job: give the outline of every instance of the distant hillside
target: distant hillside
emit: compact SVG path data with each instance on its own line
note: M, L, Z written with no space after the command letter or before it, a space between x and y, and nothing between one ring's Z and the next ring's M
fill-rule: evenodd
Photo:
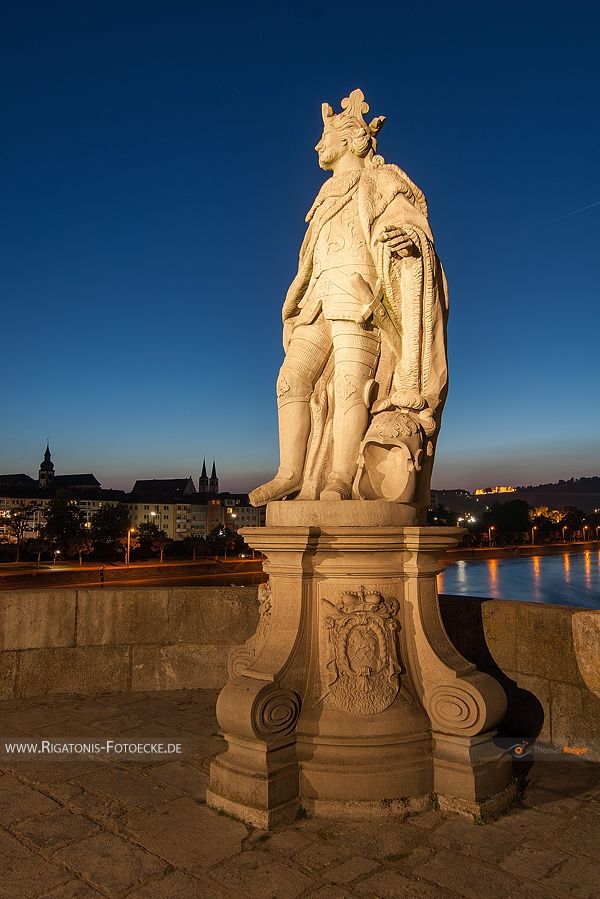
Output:
M536 485L523 486L517 487L518 491L549 491L553 493L564 491L562 492L600 493L600 476L592 477L572 478L568 480L561 480L557 483L551 483Z
M566 506L574 506L588 513L600 508L600 477L576 478L561 480L557 483L521 486L513 493L494 494L475 497L468 491L462 489L433 491L439 503L453 511L463 512L478 515L487 506L491 506L496 502L503 503L515 500L523 500L531 506L547 506L551 508L562 508Z
M565 506L574 506L588 513L600 507L600 477L589 477L565 480L561 480L557 483L545 484L518 488L516 493L511 494L511 498L524 500L531 506L546 505L552 508L561 508Z

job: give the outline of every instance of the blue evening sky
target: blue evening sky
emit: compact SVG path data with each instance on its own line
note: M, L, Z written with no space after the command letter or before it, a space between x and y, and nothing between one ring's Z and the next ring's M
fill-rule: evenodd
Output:
M320 102L335 105L357 85L364 90L373 115L388 116L378 144L382 155L404 168L429 197L430 219L450 286L449 348L451 383L433 481L438 488L544 481L600 473L598 379L600 199L600 14L595 3L349 3L329 4L158 2L33 2L9 0L2 5L0 52L2 138L0 142L0 294L3 306L0 471L36 473L48 435L58 472L93 471L104 485L129 488L136 477L198 476L203 456L216 459L223 489L249 489L273 473L277 460L275 377L282 358L279 309L296 265L306 212L323 179L313 148L321 133Z

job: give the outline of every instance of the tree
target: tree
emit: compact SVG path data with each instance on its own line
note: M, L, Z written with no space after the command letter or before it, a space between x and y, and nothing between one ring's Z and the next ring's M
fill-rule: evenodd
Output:
M77 555L79 560L79 565L82 566L82 556L89 554L94 550L94 543L88 535L84 531L80 531L79 534L72 538L69 542L67 549L68 555L73 556Z
M537 506L529 509L529 521L532 523L537 524L537 519L542 519L549 521L555 525L561 523L564 516L563 511L549 508L548 506Z
M203 550L206 551L206 541L202 536L196 535L190 535L185 538L183 542L188 549L192 551L192 557L193 561L196 561L198 552Z
M509 532L521 532L526 530L528 526L528 518L529 506L525 501L519 500L512 500L501 505L501 512L499 525L501 530Z
M153 552L152 546L153 540L160 534L160 528L153 522L143 522L138 526L137 531L138 540L136 547L140 549L140 554L142 558L147 558L151 556Z
M26 532L32 530L35 512L41 507L32 503L24 507L12 509L6 513L1 522L8 530L14 539L16 544L16 554L15 561L20 562L20 555Z
M29 539L25 542L25 548L27 552L36 557L36 566L38 569L40 565L41 555L51 547L51 541L47 538L42 534L36 537Z
M137 527L138 534L141 542L150 544L161 532L160 528L153 522L143 522Z
M105 506L101 508L92 516L91 523L91 538L95 543L116 544L120 538L126 537L128 529L130 525L129 510L126 504L120 503L113 506Z
M572 506L565 506L562 511L563 515L562 522L565 526L571 530L576 530L580 529L586 517L584 511Z
M160 553L160 563L163 563L164 557L164 552L173 541L168 536L164 530L159 530L157 535L152 540L151 545L152 551Z
M78 537L81 529L82 518L77 501L66 491L59 491L53 499L49 502L45 512L45 524L43 530L44 537L62 552L68 554L69 543Z
M130 560L128 553L127 552L138 548L140 544L140 540L130 532L128 535L120 537L116 541L123 550L124 554L124 561L128 564Z
M218 525L209 534L206 541L211 554L217 556L222 555L226 557L228 552L237 556L244 546L243 538L236 532L222 525Z
M527 503L521 500L514 500L502 504L497 502L493 504L492 508L483 513L481 523L483 530L486 530L493 526L496 530L498 535L503 534L511 534L520 533L529 529L529 507Z

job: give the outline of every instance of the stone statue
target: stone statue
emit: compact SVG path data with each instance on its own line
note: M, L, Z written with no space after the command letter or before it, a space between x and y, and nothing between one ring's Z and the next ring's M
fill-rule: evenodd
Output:
M308 227L300 252L299 269L288 291L283 308L285 358L276 384L279 416L280 466L275 478L252 492L250 501L256 506L280 499L323 500L376 499L415 504L422 514L427 507L433 457L447 386L446 339L447 290L443 270L435 252L424 195L402 170L376 154L376 137L385 120L382 115L367 123L363 117L369 108L360 89L342 101L342 112L337 115L327 103L322 106L324 130L316 149L321 168L332 173L319 192L306 218Z
M316 148L321 168L332 171L310 211L298 269L283 306L285 358L277 382L281 460L276 477L250 494L254 505L267 503L265 525L241 531L248 544L264 554L268 584L260 588L257 632L229 655L229 680L217 700L217 718L228 748L212 762L206 803L261 829L295 821L300 807L315 816L382 817L427 807L435 796L439 808L486 819L509 807L515 795L511 758L494 741L495 727L507 710L506 696L500 684L460 655L449 639L439 609L436 578L446 551L458 545L463 529L421 525L428 503L432 463L447 387L446 346L446 283L434 249L424 196L401 170L376 155L376 138L384 119L364 120L368 107L360 90L343 100L341 114L323 105L324 132Z

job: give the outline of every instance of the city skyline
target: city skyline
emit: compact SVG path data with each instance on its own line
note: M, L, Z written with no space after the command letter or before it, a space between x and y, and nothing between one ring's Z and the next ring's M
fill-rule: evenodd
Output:
M119 481L108 481L101 476L98 478L102 487L130 492L135 482L143 480L183 478L191 477L195 484L201 478L203 468L210 469L215 468L219 482L225 484L226 490L232 493L248 493L255 482L249 483L249 474L229 474L226 469L223 475L223 469L218 459L203 455L201 463L188 470L170 470L160 471L144 469L142 474L136 471ZM54 469L56 475L91 473L97 476L101 472L86 464L84 460L77 460L74 465L65 467L55 455L53 447L49 446ZM458 483L447 486L433 485L432 490L454 490L466 489L473 493L478 489L482 489L509 482L493 476L489 482L473 482L472 487L464 483ZM524 487L588 477L600 477L600 471L589 474L561 474L554 479L531 481L512 481L511 486ZM43 455L42 450L38 455L38 462L28 467L7 471L0 467L0 481L3 475L25 474L36 479ZM507 496L510 500L510 493L501 493L498 494L504 502Z
M228 489L247 491L273 474L277 461L275 378L281 360L280 307L293 272L307 210L322 181L313 148L320 135L320 106L363 86L373 114L389 117L379 139L382 155L401 164L428 196L431 222L450 288L450 386L433 477L433 488L475 488L490 483L537 483L597 474L600 437L595 350L600 314L593 265L600 227L596 56L598 12L584 7L568 18L548 7L542 18L524 8L516 31L504 5L405 8L401 58L395 30L380 38L378 66L344 42L334 42L306 68L305 57L330 20L319 6L284 20L271 3L250 14L240 4L221 13L183 2L176 17L157 6L103 4L103 9L34 5L35 15L14 7L6 12L1 70L8 88L1 102L5 133L0 183L5 209L0 231L5 257L0 282L6 330L0 474L36 470L47 435L61 471L92 470L104 484L127 489L135 478L198 475L203 457L216 458ZM429 65L423 67L419 35L427 35Z

